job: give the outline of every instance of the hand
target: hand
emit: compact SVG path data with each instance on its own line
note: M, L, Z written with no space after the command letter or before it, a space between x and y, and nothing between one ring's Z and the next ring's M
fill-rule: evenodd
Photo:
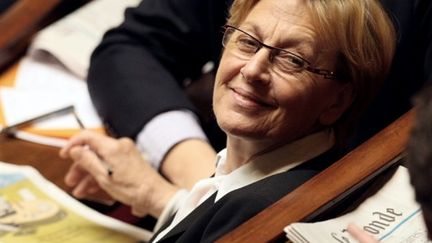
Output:
M115 139L96 133L88 131L84 131L70 139L67 145L61 149L60 154L62 158L72 158L74 162L65 177L65 183L70 186L74 187L72 194L78 198L82 198L89 195L93 195L102 189L106 192L113 198L132 207L132 213L138 216L142 216L148 213L156 217L158 217L177 189L166 180L145 161L140 153L136 148L132 140L127 138ZM113 171L112 175L108 175L107 170L107 166Z
M347 228L347 230L353 238L354 238L360 243L378 243L378 240L377 240L366 232L361 229L357 226L353 224L349 224Z

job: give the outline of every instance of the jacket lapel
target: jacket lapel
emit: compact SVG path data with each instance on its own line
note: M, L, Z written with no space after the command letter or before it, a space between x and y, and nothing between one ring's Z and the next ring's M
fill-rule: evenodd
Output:
M161 239L159 242L170 241L169 239L178 235L178 234L182 234L194 221L210 209L214 204L217 192L215 192L206 200L195 209L187 216L181 221L170 231L163 237ZM153 237L153 238L157 236L157 234L158 234L170 225L173 219L175 214L174 214L168 222L162 226L160 230Z

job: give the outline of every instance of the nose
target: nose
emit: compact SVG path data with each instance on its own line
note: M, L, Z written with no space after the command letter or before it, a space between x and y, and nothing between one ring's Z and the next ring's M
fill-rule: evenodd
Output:
M264 48L262 48L251 58L249 59L241 69L240 72L247 82L259 82L264 85L269 84L270 80L270 74L269 69L271 64L269 60L270 60L271 51Z

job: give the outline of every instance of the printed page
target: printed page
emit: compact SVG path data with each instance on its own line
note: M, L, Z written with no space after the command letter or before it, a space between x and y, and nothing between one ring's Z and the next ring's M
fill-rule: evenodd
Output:
M72 75L55 63L48 63L35 60L31 57L25 57L20 64L14 87L0 87L0 96L4 118L7 125L11 125L19 122L66 106L73 105L79 117L87 128L102 128L102 123L93 106L85 83ZM47 129L79 129L78 123L71 113L66 115L58 117L36 124L34 128Z
M53 55L71 71L80 78L83 79L86 77L91 54L102 38L104 33L109 29L119 25L124 19L124 10L128 7L136 6L141 0L94 0L41 31L37 35L30 48L30 53L41 51L45 51Z
M0 87L0 104L3 126L13 125L18 123L49 112L72 105L77 115L86 128L103 133L103 127L102 122L92 104L85 82L70 73L62 66L58 62L47 57L44 59L41 57L27 56L21 60L13 87ZM42 121L35 123L31 126L24 128L17 133L16 137L38 143L54 146L62 146L67 139L81 131L81 129L75 117L72 113L66 113L59 116L51 117Z
M102 214L82 204L45 179L34 169L28 166L19 166L0 162L0 241L7 243L23 242L30 243L43 243L66 242L70 243L93 242L116 243L125 243L143 241L148 241L152 234L148 231L125 223Z
M284 228L288 238L293 242L298 243L314 242L327 243L352 243L357 242L346 232L346 228L349 223L354 223L367 232L372 235L381 242L389 242L393 243L400 242L429 242L427 239L427 231L423 221L420 206L416 203L413 190L410 184L408 172L405 167L400 166L395 174L389 182L379 191L373 196L360 205L355 211L337 218L325 221L314 223L294 223Z

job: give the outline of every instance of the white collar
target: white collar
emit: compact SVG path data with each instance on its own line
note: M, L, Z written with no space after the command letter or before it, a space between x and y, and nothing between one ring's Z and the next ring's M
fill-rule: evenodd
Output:
M228 193L232 191L245 186L272 175L286 171L323 153L331 148L335 144L335 140L333 130L328 129L307 136L267 153L261 155L257 157L226 175L222 169L226 159L226 149L219 152L216 159L217 166L215 176L215 185L217 188L217 195L215 201L218 200Z

